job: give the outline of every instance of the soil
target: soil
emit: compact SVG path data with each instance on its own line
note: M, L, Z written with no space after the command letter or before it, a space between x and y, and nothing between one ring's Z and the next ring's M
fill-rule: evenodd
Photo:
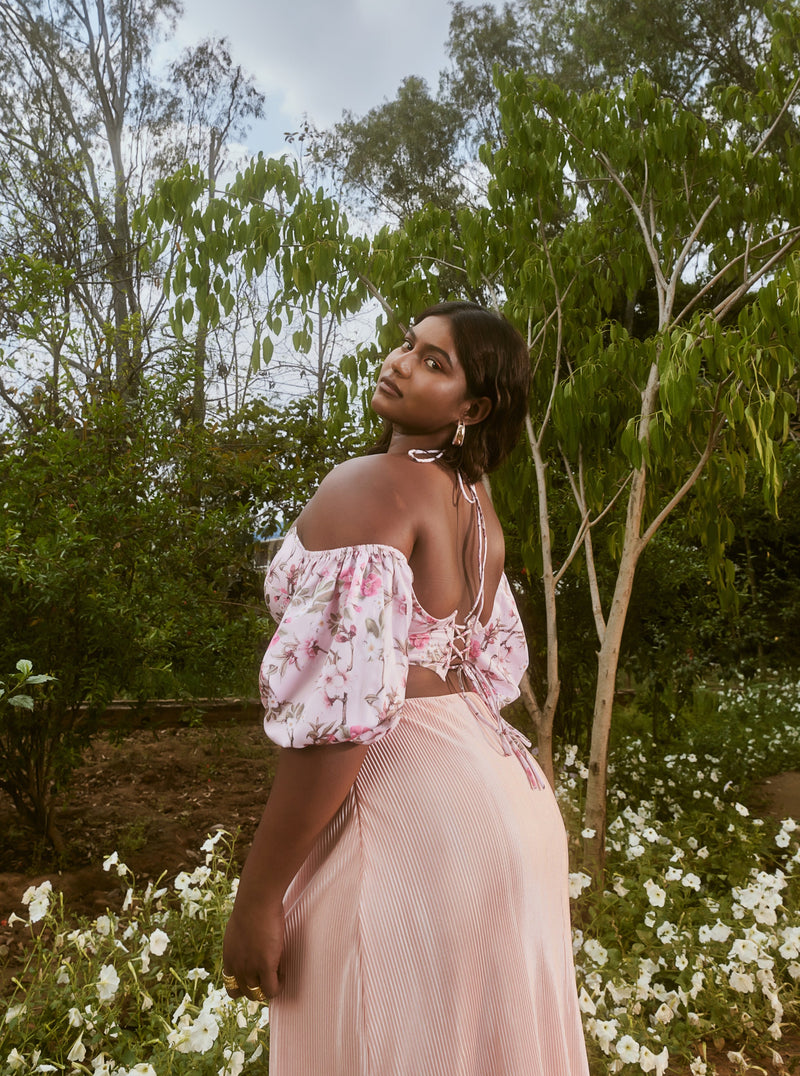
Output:
M10 913L25 914L20 898L26 887L50 877L70 914L94 917L109 909L120 909L125 889L115 872L103 872L101 860L115 849L135 874L138 884L190 870L205 859L199 848L208 834L221 827L237 836L234 858L241 864L261 814L274 771L276 751L263 736L255 704L237 704L208 712L198 728L182 723L180 710L150 714L145 725L121 736L113 731L96 738L61 802L58 825L66 841L66 853L58 860L21 826L7 796L0 791L0 987L20 965L24 935L6 924ZM787 1029L787 1036L776 1045L785 1063L778 1067L770 1060L771 1048L745 1051L751 1064L744 1067L728 1060L727 1053L740 1048L733 1042L709 1046L708 1057L720 1076L781 1076L786 1073L800 1073L800 1029ZM753 806L781 818L800 818L800 772L775 775L752 795ZM686 1076L688 1069L670 1067L670 1076Z

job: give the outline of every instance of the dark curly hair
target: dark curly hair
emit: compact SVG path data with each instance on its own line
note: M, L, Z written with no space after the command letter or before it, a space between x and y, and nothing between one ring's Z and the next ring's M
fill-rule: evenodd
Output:
M477 482L483 473L491 472L510 454L518 439L528 406L530 378L530 359L528 347L520 333L501 315L468 301L450 301L431 305L414 318L417 325L432 315L446 317L450 323L456 353L465 374L468 396L487 397L491 403L491 412L482 422L467 426L463 446L448 445L439 462L453 471L460 471L469 482ZM371 451L377 453L387 451L391 439L392 425L386 421L381 437Z

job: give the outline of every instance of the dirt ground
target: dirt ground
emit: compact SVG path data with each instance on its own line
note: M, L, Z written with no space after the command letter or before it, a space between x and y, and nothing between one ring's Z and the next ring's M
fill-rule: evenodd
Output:
M115 850L134 872L139 884L191 868L201 861L200 844L218 825L238 835L237 850L240 861L249 846L269 789L276 753L263 736L255 707L249 706L232 711L218 710L199 727L183 725L178 714L168 714L166 722L155 720L120 739L108 734L97 738L62 801L58 820L68 848L61 865L19 825L9 799L0 791L0 971L6 979L20 963L23 933L6 925L10 912L25 913L19 899L27 886L49 878L64 895L65 905L75 915L97 916L108 908L119 909L125 893L117 874L102 872L102 859ZM707 1052L721 1076L745 1073L772 1076L800 1072L800 1029L792 1029L778 1047L785 1065L777 1066L768 1060L771 1052L766 1043L763 1057L749 1050L747 1068L727 1061L727 1052L739 1047L729 1041ZM754 796L753 805L776 816L800 818L800 772L773 776ZM669 1069L671 1074L684 1076L688 1069Z

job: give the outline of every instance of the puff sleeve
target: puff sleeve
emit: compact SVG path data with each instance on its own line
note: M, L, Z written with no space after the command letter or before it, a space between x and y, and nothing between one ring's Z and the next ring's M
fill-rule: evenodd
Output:
M265 710L264 731L278 746L296 748L312 745L351 742L369 744L383 736L395 723L404 700L408 667L407 650L413 579L404 557L389 546L357 546L318 551L306 551L291 532L268 572L265 588L271 611L279 622L260 667L260 693Z

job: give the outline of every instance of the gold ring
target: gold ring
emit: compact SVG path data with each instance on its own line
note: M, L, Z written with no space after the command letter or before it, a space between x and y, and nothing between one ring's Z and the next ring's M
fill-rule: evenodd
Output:
M248 992L254 1000L264 1004L270 1000L269 996L264 993L260 986L248 988Z
M238 990L240 989L238 981L235 975L227 974L223 968L222 975L223 984L226 990Z

